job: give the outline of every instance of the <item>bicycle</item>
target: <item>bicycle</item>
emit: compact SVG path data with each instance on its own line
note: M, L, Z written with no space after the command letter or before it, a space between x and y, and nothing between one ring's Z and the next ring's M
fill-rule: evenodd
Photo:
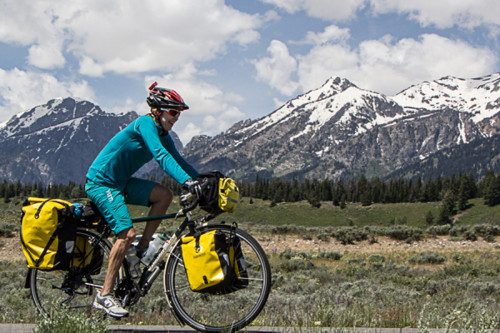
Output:
M115 285L115 295L121 302L123 306L130 306L137 303L140 298L146 296L157 277L164 271L164 290L169 308L181 326L188 325L199 331L208 332L235 331L247 326L257 317L264 307L271 289L271 270L266 254L257 241L250 235L236 226L223 223L208 223L215 216L208 214L196 220L191 211L197 207L198 200L189 193L180 196L181 209L177 213L132 219L134 223L158 219L174 219L185 217L172 236L164 243L155 259L143 269L142 275L137 279L132 279L128 262L125 258ZM82 225L77 228L77 236L84 240L86 249L77 264L66 271L46 271L35 269L29 269L26 284L30 289L32 299L39 312L47 318L62 306L68 309L92 311L92 304L97 290L101 289L106 273L108 257L113 244L107 239L113 234L104 219L96 209L96 218L89 221L82 221ZM184 236L209 232L215 230L222 232L226 235L239 238L246 266L248 285L244 288L228 293L213 293L193 292L188 283L181 252L181 241Z

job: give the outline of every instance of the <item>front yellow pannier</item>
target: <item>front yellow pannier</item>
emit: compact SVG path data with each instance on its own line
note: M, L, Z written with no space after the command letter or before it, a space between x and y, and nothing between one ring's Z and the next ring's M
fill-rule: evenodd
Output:
M233 280L233 272L230 264L228 255L225 235L221 232L212 231L196 236L186 236L182 238L182 256L186 272L190 286L193 291L203 291L208 288L216 286L229 280Z

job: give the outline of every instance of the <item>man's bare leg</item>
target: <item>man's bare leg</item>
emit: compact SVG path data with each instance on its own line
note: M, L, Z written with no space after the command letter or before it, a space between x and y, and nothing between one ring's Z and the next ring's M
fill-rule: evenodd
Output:
M133 227L122 231L117 235L117 239L110 252L109 258L108 269L106 275L105 280L101 294L103 296L110 294L112 294L115 282L117 278L119 270L123 263L126 254L132 243L135 239L136 235L135 229Z

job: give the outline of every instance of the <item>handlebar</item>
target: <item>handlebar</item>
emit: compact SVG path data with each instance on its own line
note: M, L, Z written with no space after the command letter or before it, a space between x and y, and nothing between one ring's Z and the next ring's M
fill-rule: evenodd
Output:
M187 192L189 193L184 194L180 196L180 204L183 206L182 211L184 213L188 212L196 208L200 201L200 198L193 193ZM207 180L205 179L201 181L200 180L199 185L202 192L206 189L206 187L209 185ZM193 202L189 203L188 202L188 201L192 196L196 197Z
M200 200L197 196L192 202L188 202L189 199L195 195L189 192L180 196L180 203L183 208L179 211L178 215L184 214L195 209L198 204Z

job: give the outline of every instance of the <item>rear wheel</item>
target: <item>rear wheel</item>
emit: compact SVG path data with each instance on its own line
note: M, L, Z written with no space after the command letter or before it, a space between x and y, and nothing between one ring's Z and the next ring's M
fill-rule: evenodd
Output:
M232 234L240 240L241 248L246 265L245 284L249 283L246 287L226 294L214 294L193 292L190 288L183 262L180 241L175 247L166 267L164 279L164 284L166 295L176 314L181 321L199 331L208 332L235 331L247 325L256 318L265 305L271 288L271 272L268 260L264 251L257 241L247 233L239 229L234 229L230 226L225 225L207 226L202 233L214 230L222 231L228 236Z
M29 285L33 302L41 314L45 317L57 312L63 307L71 311L90 311L97 291L101 289L104 281L108 264L108 259L111 248L110 242L106 240L100 240L100 235L92 231L81 229L77 229L77 239L75 252L80 248L81 254L81 260L77 263L68 271L62 270L50 271L46 271L35 269L30 269L29 276Z

